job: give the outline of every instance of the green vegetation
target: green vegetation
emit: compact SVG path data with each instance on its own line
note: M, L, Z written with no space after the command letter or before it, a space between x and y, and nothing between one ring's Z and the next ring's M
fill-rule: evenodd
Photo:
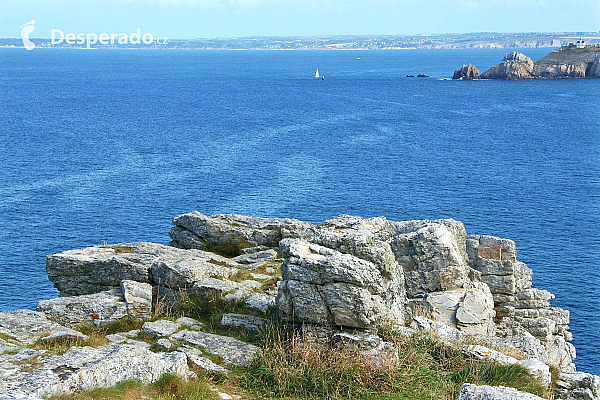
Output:
M206 378L201 378L198 380L190 380L186 381L174 375L166 375L152 385L144 385L137 381L125 381L111 388L103 389L96 389L82 393L71 394L54 397L53 400L136 400L142 399L163 400L193 400L216 399L215 393L211 391Z
M237 241L239 242L219 243L207 243L203 246L205 251L214 253L228 258L232 258L243 254L242 249L247 248L252 246L246 241Z

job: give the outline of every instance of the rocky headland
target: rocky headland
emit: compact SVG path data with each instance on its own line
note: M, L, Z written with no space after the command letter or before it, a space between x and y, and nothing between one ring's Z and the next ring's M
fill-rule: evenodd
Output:
M532 287L532 270L518 259L514 241L491 236L467 234L462 223L451 219L402 221L342 215L317 225L293 219L218 214L211 217L194 211L174 218L170 246L144 242L122 243L68 251L47 256L47 275L60 292L60 297L39 302L37 310L0 311L0 400L37 399L113 385L131 379L150 384L168 373L190 381L207 374L237 375L257 364L276 344L245 340L276 325L288 327L302 338L336 351L351 351L375 367L400 368L406 356L393 338L403 338L421 346L431 342L443 353L458 354L463 363L518 367L550 397L567 400L600 400L600 377L576 370L568 310L550 306L551 292ZM464 375L443 369L431 372L440 384L459 384L452 396L457 399L541 399L536 395L512 388L471 381L475 375ZM214 387L214 398L235 398Z
M535 62L530 58L521 53L515 52L508 53L499 64L482 73L480 78L485 79L516 80L527 79L551 79L574 78L600 78L600 46L588 46L580 49L574 46L564 46L551 52L539 61ZM469 73L468 67L464 66L455 71L453 79L480 79Z

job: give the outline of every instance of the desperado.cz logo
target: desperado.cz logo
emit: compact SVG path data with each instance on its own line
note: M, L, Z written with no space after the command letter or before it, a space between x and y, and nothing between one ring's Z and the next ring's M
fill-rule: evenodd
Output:
M167 44L169 38L165 37L160 37L155 40L153 35L149 33L142 34L140 29L137 29L136 32L130 34L122 33L102 33L98 34L94 33L65 33L59 29L51 29L51 36L50 45L55 45L63 43L70 45L84 45L88 48L96 44L107 45L126 45L130 44L135 45L139 45L143 43L147 45L153 44L162 45ZM28 50L33 50L36 45L29 39L29 35L35 30L35 19L21 26L21 36L24 47Z

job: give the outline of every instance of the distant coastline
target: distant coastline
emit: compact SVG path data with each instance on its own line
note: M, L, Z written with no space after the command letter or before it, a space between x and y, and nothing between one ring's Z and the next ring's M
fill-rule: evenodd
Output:
M589 44L600 43L600 32L558 32L554 33L481 33L424 35L334 36L288 37L201 38L197 39L170 39L167 44L111 45L92 44L91 49L146 49L167 50L171 49L186 50L313 50L404 50L427 49L482 49L537 48L542 47L555 48L564 46L580 38L584 38ZM50 39L32 38L37 48L86 48L86 44L80 45L68 45L64 43L52 45ZM24 48L20 38L0 38L0 48Z

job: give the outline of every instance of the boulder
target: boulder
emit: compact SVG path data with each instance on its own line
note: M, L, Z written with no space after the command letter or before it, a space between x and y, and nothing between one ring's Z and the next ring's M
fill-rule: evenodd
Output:
M238 264L230 260L212 253L195 250L184 250L158 244L145 242L129 243L97 246L50 255L46 258L46 268L49 278L60 292L62 296L68 296L92 294L120 287L122 281L127 280L167 287L173 290L190 287L197 279L217 276L227 277L237 273Z
M166 320L156 320L158 321L148 322L144 323L142 327L141 332L156 337L163 337L168 336L174 333L180 329L180 324L172 321Z
M455 328L459 329L470 335L495 336L495 327L493 319L495 314L493 298L488 288L484 284L481 289L458 289L441 292L436 292L428 294L424 301L430 311L433 319Z
M131 281L123 281L120 288L89 295L72 296L40 301L37 306L37 311L44 313L48 319L52 320L64 325L73 327L85 324L100 327L105 326L125 317L143 321L150 319L152 314L152 288L150 284Z
M479 386L467 383L464 383L461 387L457 395L456 400L545 400L540 397L526 392L521 392L516 389L499 386L496 387L484 385Z
M46 318L45 313L27 310L16 310L14 311L4 311L0 312L0 332L25 345L31 345L40 339L58 333L64 336L69 334L72 339L83 340L87 338L79 332L61 325Z
M188 346L184 345L179 348L179 351L183 352L187 357L189 361L197 365L204 370L208 372L216 372L220 373L229 374L230 371L220 366L209 359L202 356L202 352L198 349Z
M221 357L226 365L248 366L252 360L253 356L259 350L256 346L248 344L234 338L201 332L195 331L183 330L171 336L172 339L178 340L182 340L192 345L203 347L210 353Z
M471 280L469 277L470 269L467 265L467 261L465 249L466 232L462 223L451 220L440 220L436 221L406 221L392 224L397 233L390 244L395 256L396 260L403 269L406 282L406 293L409 298L414 298L429 293L463 288Z
M245 315L241 314L233 314L223 314L221 321L221 325L226 326L242 327L243 328L250 331L255 331L260 329L264 327L268 322L266 319L254 316Z
M237 215L220 214L208 216L196 211L191 213L180 215L173 219L174 228L169 233L173 241L171 245L178 247L203 249L206 243L216 244L227 243L239 244L243 247L261 246L276 247L282 238L291 237L299 237L312 228L311 224L294 219L282 218L260 218Z
M476 80L481 79L480 75L480 71L472 64L464 65L460 68L457 68L455 71L452 79L457 80Z
M600 399L600 376L593 375L588 373L580 372L574 372L570 373L561 373L556 384L557 389L554 397L558 400L596 400Z
M133 379L146 383L153 383L166 373L172 373L187 378L189 371L185 355L179 352L165 353L154 353L146 349L130 345L109 344L96 348L74 346L61 356L46 357L39 359L40 367L30 371L22 372L5 379L0 387L0 398L16 399L23 398L43 398L64 393L70 393L95 388L111 387L122 381Z
M350 254L345 254L330 248L297 239L285 239L280 242L280 251L284 259L282 266L282 280L277 298L277 304L283 318L300 322L324 325L334 324L340 326L364 328L375 327L384 321L397 321L403 318L403 301L398 286L400 281L395 278L397 271L388 271L382 266ZM374 259L379 252L360 248L352 248L357 252L368 255L364 257ZM343 241L339 238L332 237L330 243L336 240ZM388 277L390 272L394 277Z

